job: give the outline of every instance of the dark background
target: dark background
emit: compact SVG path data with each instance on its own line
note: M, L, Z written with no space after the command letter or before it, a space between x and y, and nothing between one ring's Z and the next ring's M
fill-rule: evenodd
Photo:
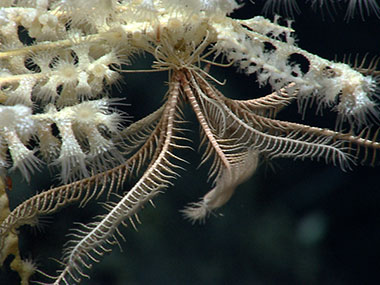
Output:
M192 224L185 220L179 212L186 204L196 201L209 190L210 185L206 183L207 171L205 167L198 169L199 153L188 151L181 155L192 163L171 188L154 200L157 207L147 206L140 216L143 223L136 232L130 227L124 231L127 242L122 244L122 254L117 247L90 271L91 278L82 284L106 284L110 285L129 284L379 284L380 248L380 188L378 180L380 167L358 166L345 173L338 168L321 162L282 160L275 160L270 165L263 163L249 181L239 186L231 200L204 224ZM344 55L354 54L375 56L379 54L380 20L373 16L366 16L364 21L359 16L348 22L343 19L345 10L339 10L331 17L327 11L314 11L308 4L300 4L301 14L295 15L293 24L300 47L327 59L342 59ZM42 269L53 275L58 265L47 257L60 258L62 245L68 238L64 236L72 226L72 221L91 221L92 216L103 211L95 207L78 210L74 205L53 216L42 219L42 229L36 233L25 227L21 229L22 238L21 243L23 256L35 259ZM126 97L125 102L132 105L126 111L137 120L158 107L167 88L161 83L167 80L167 74L127 74L122 90L112 89L115 97ZM228 70L220 70L212 67L211 73L220 80L227 79L227 84L222 89L226 96L236 98L256 98L266 94L271 90L267 88L258 89L254 76L248 77L235 71L233 67ZM335 117L326 110L324 116L315 115L315 109L308 109L303 123L315 126L334 126ZM247 1L244 7L231 16L239 18L248 18L261 14L262 0L255 5ZM28 190L13 199L13 204L17 204L29 196L32 191L48 188L48 183L36 179ZM290 106L280 114L281 119L300 122L302 117L297 110L297 106ZM190 112L188 127L195 131L189 134L196 143L198 128ZM20 187L16 173L13 177L15 192ZM148 67L143 63L136 63L135 68ZM12 274L2 271L1 276Z

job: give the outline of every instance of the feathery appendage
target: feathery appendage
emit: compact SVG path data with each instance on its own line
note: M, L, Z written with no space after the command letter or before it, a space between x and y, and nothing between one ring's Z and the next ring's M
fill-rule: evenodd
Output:
M84 273L82 268L90 268L92 262L97 262L99 257L108 251L107 246L118 243L115 232L121 235L117 228L122 223L126 220L131 220L138 212L143 205L171 184L170 180L174 179L176 175L175 169L179 167L170 161L176 158L172 151L177 145L173 138L176 127L175 122L177 118L178 98L180 94L178 81L172 87L169 93L168 100L164 109L163 115L156 128L159 132L157 139L157 148L153 155L152 160L140 179L135 185L118 203L106 205L109 212L101 218L100 222L94 222L87 225L83 225L81 229L70 235L75 238L67 243L68 247L65 250L63 261L66 265L55 280L55 284L60 284L61 280L65 283L70 283L72 278L75 282L79 282L78 276L89 277Z
M1 41L0 112L0 170L19 168L27 179L42 164L37 155L50 166L61 168L61 180L66 184L40 193L22 203L6 216L0 227L1 254L6 257L9 253L5 244L10 233L16 233L20 226L34 223L38 216L50 214L76 202L81 208L93 200L99 200L105 196L105 213L86 225L82 224L70 233L71 239L66 244L60 270L54 278L54 284L69 284L79 282L82 277L89 277L87 270L124 237L119 230L119 225L135 224L137 214L145 204L171 185L181 169L182 158L176 154L177 149L189 148L183 127L185 105L192 109L199 124L202 157L201 164L211 165L208 173L212 188L199 200L183 210L184 215L193 222L204 221L207 216L228 202L237 187L254 173L261 159L284 158L321 160L338 165L345 170L360 159L364 163L374 164L380 145L377 141L378 131L369 129L369 116L378 117L373 97L376 92L377 61L371 61L367 69L364 63L352 68L348 65L329 61L307 52L296 46L292 29L260 17L244 20L231 19L225 15L238 6L234 1L157 1L109 1L97 0L91 11L84 11L85 0L71 1L38 1L34 3L19 2L29 7L1 7L0 28ZM105 87L118 82L121 73L140 72L129 68L131 56L144 52L154 57L151 70L169 73L169 88L162 107L139 121L122 130L123 115L109 106L111 101L104 98ZM255 74L260 85L269 83L274 89L273 93L261 98L246 100L233 100L224 96L213 84L220 83L209 73L208 66L228 67L235 65L247 74ZM296 102L303 108L315 100L321 108L333 106L343 122L347 121L353 129L347 133L279 120L275 115L289 104ZM303 56L308 61L308 70L304 71L290 60L293 55ZM115 194L131 176L137 176L137 182L123 195ZM24 28L32 39L31 43L25 43L19 37L16 28ZM29 149L32 139L36 139L36 150ZM109 200L111 194L119 197L117 202ZM218 61L221 57L229 62ZM19 107L23 112L14 112Z

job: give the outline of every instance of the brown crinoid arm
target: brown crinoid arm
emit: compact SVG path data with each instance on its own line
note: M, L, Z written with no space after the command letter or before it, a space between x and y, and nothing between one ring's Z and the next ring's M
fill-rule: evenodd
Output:
M347 133L338 132L324 128L319 128L297 123L282 121L266 117L257 112L253 109L249 110L242 105L242 101L233 100L226 97L204 80L200 80L200 84L210 96L221 103L227 113L242 123L238 127L247 130L241 140L245 139L248 143L252 143L251 139L255 139L253 147L258 147L261 153L271 158L280 157L320 159L340 165L342 169L346 169L360 157L362 163L367 163L374 164L378 150L380 150L380 143L376 141L378 135L380 131L379 129L373 132L369 129L365 129L358 135ZM275 92L267 96L276 96ZM286 92L285 88L281 92Z
M177 158L173 153L173 149L180 147L176 141L177 121L181 113L180 109L180 90L178 81L173 80L170 89L167 101L164 108L163 114L156 128L158 132L155 135L155 150L151 157L151 161L144 172L141 177L131 189L117 202L108 203L104 206L108 210L107 214L98 217L98 220L86 225L81 225L81 229L77 229L70 235L74 238L67 243L67 247L64 252L63 265L63 269L59 271L59 276L55 278L55 284L78 282L81 277L88 277L84 271L87 268L91 267L91 263L97 262L104 253L110 251L110 246L118 242L118 237L124 239L117 227L129 219L134 226L132 219L139 211L145 203L149 201L164 189L171 185L171 181L177 176L177 170L181 167L174 163Z
M124 147L124 154L130 154L136 152L136 150L140 149L142 145L149 141L152 134L157 128L157 124L158 124L164 110L164 106L161 106L160 108L138 121L132 124L121 132L120 138L120 142Z
M202 162L212 159L209 176L214 178L214 187L199 202L192 204L184 210L185 215L192 220L203 220L210 212L226 203L233 193L235 188L254 172L256 168L259 154L269 158L279 158L284 157L298 159L324 160L338 165L343 169L348 169L355 160L359 153L363 152L364 159L374 161L377 150L380 149L380 144L375 141L376 134L369 138L368 132L357 136L295 123L281 121L271 118L275 113L294 99L298 95L293 85L260 99L242 101L232 100L225 97L200 74L195 70L185 70L180 80L185 94L201 126L201 132L202 142L206 147ZM356 150L357 153L353 155L352 150ZM289 96L286 92L293 92Z
M281 137L290 137L297 140L306 142L319 141L326 145L330 144L335 146L346 152L345 158L339 155L338 156L324 157L327 162L331 160L334 164L338 163L343 169L349 167L348 162L354 162L359 159L362 164L369 164L373 166L375 164L377 153L380 149L380 144L377 140L380 129L372 130L368 128L363 129L358 135L330 130L330 129L314 127L302 124L278 120L271 118L264 117L253 110L248 110L241 105L241 101L234 100L224 97L221 93L216 90L217 93L226 106L240 118L248 123L254 123L256 127L269 133ZM302 158L300 155L304 155L305 153L298 154L296 149L293 150L297 152L283 153L278 153L272 152L268 153L269 157L292 157L296 156ZM311 154L315 153L312 150ZM314 157L309 157L313 159Z
M230 123L230 118L227 117L220 103L209 97L200 87L195 79L194 71L186 70L182 73L181 82L184 93L188 100L201 126L201 144L205 145L205 151L201 161L203 163L212 158L209 174L209 178L214 178L213 187L199 202L193 203L183 210L184 215L194 222L198 220L203 221L213 210L222 206L229 200L237 186L251 176L257 167L259 153L238 142L238 138L229 136L228 128Z
M270 117L275 117L277 113L290 104L297 98L298 92L294 83L292 83L287 86L276 91L266 96L254 99L244 100L233 100L235 105L241 108L263 116ZM227 100L229 99L222 96Z

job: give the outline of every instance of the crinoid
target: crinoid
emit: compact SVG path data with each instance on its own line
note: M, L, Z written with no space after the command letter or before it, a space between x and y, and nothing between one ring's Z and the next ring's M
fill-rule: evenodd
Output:
M5 215L0 228L2 260L14 250L14 238L20 225L34 224L39 216L51 214L70 204L77 203L83 208L93 200L105 199L104 207L106 212L87 224L81 224L68 235L73 239L67 242L61 262L62 267L53 278L55 284L73 284L88 276L87 270L124 237L118 226L130 224L136 228L139 211L156 196L172 185L183 168L184 158L178 153L179 149L193 147L185 132L186 108L192 110L200 127L201 163L211 166L208 174L213 188L199 200L183 210L183 214L193 222L202 220L229 200L237 186L250 177L255 171L260 159L284 158L322 160L348 170L356 161L373 164L380 145L376 140L378 131L367 128L372 117L377 117L376 107L371 97L376 92L376 79L373 75L374 67L366 68L361 64L359 72L344 64L324 60L297 47L290 27L258 17L247 20L235 20L225 15L238 6L234 1L180 1L176 4L172 1L104 1L98 0L85 19L82 10L86 1L63 1L35 8L40 15L40 26L34 23L29 27L24 8L4 8L4 14L11 22L15 10L19 13L18 21L37 39L31 46L11 46L0 53L6 70L0 80L5 96L14 97L12 106L0 106L1 117L0 125L2 160L8 148L15 168L19 168L27 179L42 162L33 155L37 153L51 166L61 168L61 179L65 184L36 194ZM104 84L114 83L122 72L168 72L168 89L161 107L144 118L121 130L120 123L122 116L110 107L110 99L93 99L102 94ZM219 90L219 82L208 71L213 64L222 68L236 65L243 72L256 75L259 84L270 84L275 92L261 98L245 100L236 100L225 97ZM352 129L348 132L330 130L276 119L277 113L296 100L301 107L317 101L319 109L336 104L340 125L348 123ZM140 52L148 53L155 57L150 70L130 70L128 58ZM309 61L306 72L289 60L295 54ZM25 146L31 137L36 137L39 151L35 152ZM41 105L41 113L33 113L31 108L19 104L31 105L32 99ZM39 35L39 29L50 29L55 25L56 33ZM125 189L126 180L136 176L136 183L129 189ZM12 69L18 60L22 62L24 68ZM34 66L25 71L24 62L32 62ZM53 127L60 134L53 136ZM123 194L115 192L122 189L127 191ZM5 40L10 36L3 31ZM17 113L23 111L22 119Z

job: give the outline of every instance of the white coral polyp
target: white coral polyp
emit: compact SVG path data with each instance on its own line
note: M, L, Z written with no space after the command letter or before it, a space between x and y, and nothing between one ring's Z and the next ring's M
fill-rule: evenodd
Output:
M31 108L21 105L17 105L13 106L0 106L0 135L3 141L8 147L13 164L11 170L18 168L26 180L30 181L30 174L36 169L38 169L40 162L34 155L34 151L28 149L25 145L30 137L35 132L34 123L32 116ZM1 157L0 161L6 161L6 157Z
M79 128L90 127L95 127L101 125L105 126L112 132L116 132L121 119L119 113L111 113L109 110L109 103L107 99L99 99L101 100L87 101L83 102L77 105L72 107L73 113L74 115L73 120Z
M111 133L118 133L118 126L120 119L120 115L116 113L110 113L108 110L108 103L106 99L101 100L89 101L81 103L76 106L72 107L74 116L73 119L73 125L74 133L81 139L86 138L89 149L86 158L91 164L91 169L97 172L106 170L109 167L113 167L123 162L123 158L117 149L117 148L111 139L107 139L101 135L98 129L99 126L106 126Z
M70 120L57 120L56 123L60 132L62 139L62 143L59 157L56 160L52 165L60 165L61 169L61 180L66 183L75 179L79 177L85 177L89 176L86 166L85 160L86 156L79 144L73 133L72 126Z
M15 132L9 131L7 134L6 138L8 146L13 163L11 170L19 169L25 179L29 182L30 180L30 174L33 174L35 170L38 170L41 162L38 158L34 156L34 151L29 149L22 143L18 137Z
M32 118L32 111L29 107L21 105L16 105L14 106L0 106L0 132L2 135L9 130L13 130L17 132L17 134L23 141L29 139L30 135L34 133L34 122Z

